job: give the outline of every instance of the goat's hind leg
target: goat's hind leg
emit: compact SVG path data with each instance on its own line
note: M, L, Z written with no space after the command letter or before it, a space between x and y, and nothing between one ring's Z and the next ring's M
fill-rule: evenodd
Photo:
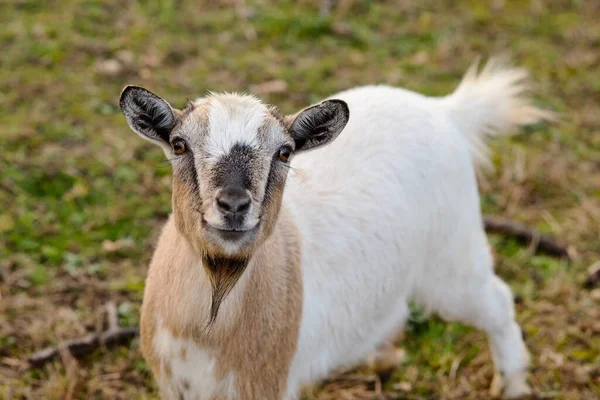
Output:
M475 268L472 275L446 279L438 285L436 292L444 295L440 297L434 296L433 310L446 320L459 321L484 330L488 335L496 372L490 389L491 395L495 397L501 395L508 400L528 395L532 392L527 383L528 366L530 357L523 339L521 330L515 319L514 304L511 291L507 284L494 274L491 265L483 267L480 265ZM484 260L488 262L488 256Z
M487 332L489 338L496 371L490 389L491 395L496 396L502 394L504 398L511 399L531 394L531 390L527 383L527 379L530 357L523 339L521 330L515 319L513 298L510 288L498 277L494 276L488 290L488 302L492 303L491 308L496 310L496 317L500 321L487 321L484 325L473 321L474 326L479 326ZM494 315L490 316L494 319Z

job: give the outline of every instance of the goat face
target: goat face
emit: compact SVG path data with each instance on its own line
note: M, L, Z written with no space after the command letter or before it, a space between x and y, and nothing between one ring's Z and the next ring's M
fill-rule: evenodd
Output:
M349 109L342 100L329 100L308 108L292 116L282 117L275 107L268 107L254 97L231 94L212 94L187 105L183 110L175 110L167 102L143 88L128 85L121 94L120 105L130 127L141 136L161 146L173 166L173 203L174 215L178 228L190 242L205 253L228 257L246 256L271 233L278 214L290 161L294 154L319 147L331 141L342 131L349 118Z

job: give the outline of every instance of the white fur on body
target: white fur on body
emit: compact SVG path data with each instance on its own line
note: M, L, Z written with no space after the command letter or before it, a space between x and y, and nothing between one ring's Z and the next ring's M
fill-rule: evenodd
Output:
M406 90L384 86L367 86L346 91L330 97L346 101L350 110L349 122L338 138L321 149L300 154L294 158L281 205L300 232L303 303L298 345L288 374L286 399L297 399L302 386L323 379L335 369L364 361L371 351L405 323L408 316L408 302L413 301L449 320L461 321L486 331L490 339L497 375L492 389L512 398L529 392L526 382L528 355L515 319L511 290L494 274L492 258L482 223L474 163L486 161L483 135L493 133L505 133L516 127L548 116L521 100L523 72L515 69L503 69L492 64L479 75L469 74L455 93L445 98L431 98ZM213 362L209 349L197 349L192 341L181 343L161 333L155 338L157 353L166 357L184 346L188 349L185 362L172 357L172 373L188 378L192 391L208 398L220 390L222 398L236 399L231 383L212 379ZM239 291L253 289L242 277L228 298L240 298ZM221 313L240 306L225 299ZM206 280L196 290L209 290Z
M482 159L481 136L491 127L503 127L504 133L522 121L514 118L522 113L521 101L512 96L520 93L520 86L513 86L523 75L518 70L498 71L495 75L488 70L480 81L470 74L455 95L442 99L426 97L406 90L384 86L370 86L353 89L331 96L348 102L351 118L341 135L331 144L317 151L298 156L292 166L306 178L301 182L292 178L287 184L283 204L290 209L302 236L302 268L304 303L299 343L288 381L290 399L300 386L323 378L335 368L359 362L381 342L403 324L408 316L408 301L414 301L450 320L462 321L485 330L490 335L497 368L517 386L524 388L528 358L514 315L511 291L493 272L493 263L482 221L473 158Z

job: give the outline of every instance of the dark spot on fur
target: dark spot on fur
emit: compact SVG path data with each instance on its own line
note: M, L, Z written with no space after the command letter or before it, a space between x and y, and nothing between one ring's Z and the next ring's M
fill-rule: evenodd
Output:
M184 166L185 171L186 175L186 180L193 188L196 195L197 193L200 202L200 187L198 179L198 175L193 155L189 154Z
M252 171L257 167L256 162L257 158L254 150L249 146L239 144L235 144L231 149L229 153L223 156L216 164L214 170L214 183L215 187L222 187L231 186L240 187L248 190L252 190Z
M188 154L183 155L177 162L178 166L174 168L173 172L178 178L192 189L192 193L195 197L194 201L198 204L201 204L200 188L200 184L198 179L198 175L194 159L193 153L189 150Z
M170 379L172 376L172 371L170 363L167 360L164 364L164 371L167 378Z
M268 176L267 181L265 188L265 192L262 205L263 209L267 209L271 203L276 193L276 188L280 186L284 185L284 181L285 175L282 170L286 166L282 166L277 154L273 156L273 158L271 162Z

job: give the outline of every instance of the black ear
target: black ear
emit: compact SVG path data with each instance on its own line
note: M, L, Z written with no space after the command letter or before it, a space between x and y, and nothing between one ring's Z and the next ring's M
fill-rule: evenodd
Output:
M296 145L295 151L303 151L318 148L334 140L341 132L346 125L349 119L349 109L346 103L340 100L327 100L319 104L308 108L302 111L294 118L289 127L289 132L295 141Z
M126 86L121 94L119 103L122 111L131 129L144 138L161 145L169 144L169 135L175 124L175 116L173 108L164 100L143 88L135 86Z

